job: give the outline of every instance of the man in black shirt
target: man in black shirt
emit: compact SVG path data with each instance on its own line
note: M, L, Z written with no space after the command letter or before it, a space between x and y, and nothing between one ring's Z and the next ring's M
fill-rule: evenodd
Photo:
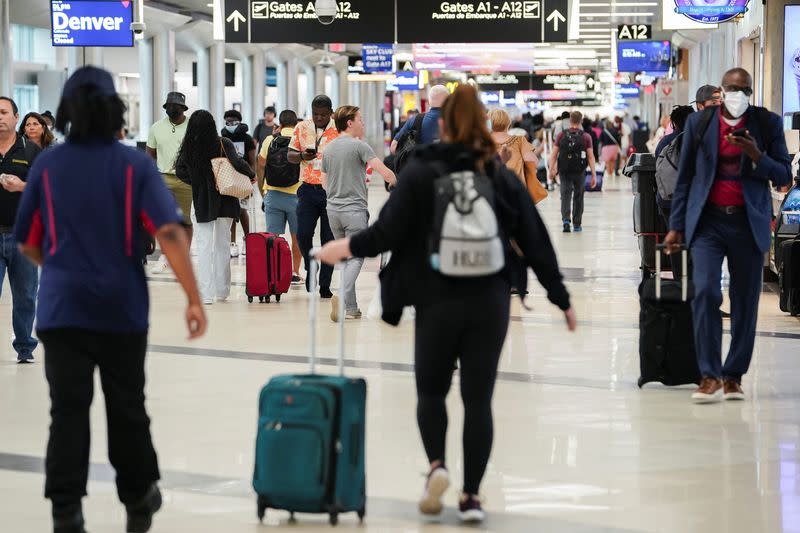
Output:
M266 138L273 135L278 124L275 123L277 112L275 107L269 106L264 111L263 120L261 120L254 130L253 135L254 142L257 152L260 153L261 146Z
M39 343L32 336L38 281L38 271L35 265L29 261L18 251L13 229L22 192L25 188L27 175L40 149L33 143L16 134L19 117L17 105L8 97L0 96L0 292L7 270L13 299L12 322L15 339L13 343L18 363L29 363L33 361L33 352Z
M224 118L225 124L221 132L222 136L231 140L236 148L238 154L245 159L254 171L256 167L255 162L256 150L253 138L247 133L249 128L248 125L242 122L242 116L240 112L236 110L230 110L225 113ZM247 208L249 204L250 198L241 201L240 206L240 221L245 237L249 232L249 217ZM231 257L238 257L240 252L236 237L236 224L234 222L231 228L231 243L230 248Z

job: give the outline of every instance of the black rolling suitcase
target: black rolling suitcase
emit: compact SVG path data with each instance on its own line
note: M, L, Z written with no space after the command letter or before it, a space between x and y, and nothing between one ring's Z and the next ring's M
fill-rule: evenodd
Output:
M781 243L781 263L779 275L780 305L781 310L789 313L793 316L800 316L800 239L795 239Z
M640 284L640 368L641 372L638 384L641 389L646 383L657 382L670 386L700 383L701 378L696 357L691 302L694 296L694 289L687 276L688 253L686 249L682 250L683 275L681 281L665 280L660 279L662 245L659 245L656 255L656 276L645 280Z

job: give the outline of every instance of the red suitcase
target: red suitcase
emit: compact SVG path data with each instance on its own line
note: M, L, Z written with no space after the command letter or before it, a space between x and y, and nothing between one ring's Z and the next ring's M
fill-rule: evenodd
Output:
M291 250L286 240L280 236L268 233L251 233L246 236L246 294L248 298L248 302L252 303L254 297L258 297L260 302L266 301L270 302L272 296L276 296L276 301L280 302L281 295L289 292L293 272Z

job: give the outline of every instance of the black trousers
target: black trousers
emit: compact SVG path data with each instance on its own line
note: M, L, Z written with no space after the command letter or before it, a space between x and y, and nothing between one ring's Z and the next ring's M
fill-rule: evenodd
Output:
M50 387L51 407L50 435L47 449L45 497L51 499L54 507L76 505L86 493L90 445L90 408L93 398L94 370L98 367L106 403L109 460L116 471L116 483L120 501L127 504L138 502L152 484L160 478L156 454L151 440L150 421L145 409L144 387L145 383L144 364L147 342L147 333L121 334L73 329L57 329L37 332L45 350L45 374Z
M487 282L487 286L477 291L466 291L463 297L417 308L415 338L415 369L418 398L417 417L422 439L429 461L445 461L445 448L448 419L445 400L450 388L453 373L459 361L461 395L465 410L465 417L462 438L464 457L464 493L477 495L490 455L493 442L493 422L491 405L499 360L509 325L510 288L508 283L496 277Z
M297 191L298 201L297 211L298 225L297 237L299 247L304 259L306 272L310 274L309 253L313 246L313 241L318 219L321 233L320 239L322 245L334 239L329 223L327 211L327 195L320 185L311 185L303 183ZM333 272L333 267L322 263L319 274L319 290L329 290ZM310 290L310 275L307 275L306 284L306 289Z

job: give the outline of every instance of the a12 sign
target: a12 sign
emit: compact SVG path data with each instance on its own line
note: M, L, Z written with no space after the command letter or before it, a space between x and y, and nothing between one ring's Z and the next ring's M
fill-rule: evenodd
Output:
M624 24L618 26L618 32L617 36L618 40L647 40L651 39L652 33L652 26L643 24Z

